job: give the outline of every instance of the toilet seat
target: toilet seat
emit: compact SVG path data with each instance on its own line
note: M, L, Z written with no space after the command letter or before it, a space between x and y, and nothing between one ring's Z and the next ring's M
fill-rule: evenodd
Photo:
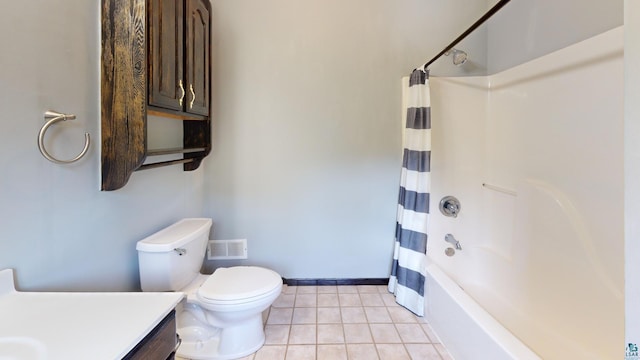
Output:
M228 268L219 268L203 282L197 291L197 296L199 300L205 303L215 305L234 304L238 304L257 301L270 296L275 291L279 291L282 285L282 278L274 271L264 268L253 266L236 266Z

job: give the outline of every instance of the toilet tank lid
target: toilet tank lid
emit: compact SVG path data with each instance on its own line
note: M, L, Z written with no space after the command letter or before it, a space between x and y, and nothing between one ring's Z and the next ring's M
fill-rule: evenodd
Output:
M166 252L171 251L182 246L205 233L207 237L212 224L212 220L207 218L190 218L183 219L137 242L136 249L143 252Z

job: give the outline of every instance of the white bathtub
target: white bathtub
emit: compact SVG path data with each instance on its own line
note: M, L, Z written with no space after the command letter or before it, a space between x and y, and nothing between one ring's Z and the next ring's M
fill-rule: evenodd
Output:
M623 112L623 28L618 28L527 63L488 77L456 78L431 78L432 143L430 228L427 253L429 257L425 311L436 333L456 360L491 359L599 360L622 358L624 351ZM438 200L447 195L457 196L463 206L457 218L444 217L438 210ZM445 248L452 246L443 239L450 232L463 247L451 257L445 256Z
M435 263L431 263L427 268L426 291L428 298L426 306L425 317L434 329L442 342L455 360L472 359L513 360L528 360L541 359L537 355L506 329L450 278Z

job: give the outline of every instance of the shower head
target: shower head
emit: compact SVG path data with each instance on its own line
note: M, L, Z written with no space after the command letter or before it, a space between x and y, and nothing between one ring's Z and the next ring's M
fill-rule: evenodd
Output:
M467 53L461 50L456 49L452 48L443 55L447 56L452 55L453 64L457 66L464 64L467 61L468 57Z

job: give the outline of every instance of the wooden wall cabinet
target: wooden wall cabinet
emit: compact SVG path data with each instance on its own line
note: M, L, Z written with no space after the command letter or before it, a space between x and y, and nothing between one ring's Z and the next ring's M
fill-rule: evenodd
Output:
M182 163L185 171L196 170L211 148L210 101L211 42L210 37L210 5L208 0L102 0L102 40L101 85L102 93L101 115L102 135L102 190L114 190L124 186L134 171ZM148 114L172 118L183 122L183 147L175 149L147 149L147 133ZM151 163L144 163L147 157L181 153L181 159Z

